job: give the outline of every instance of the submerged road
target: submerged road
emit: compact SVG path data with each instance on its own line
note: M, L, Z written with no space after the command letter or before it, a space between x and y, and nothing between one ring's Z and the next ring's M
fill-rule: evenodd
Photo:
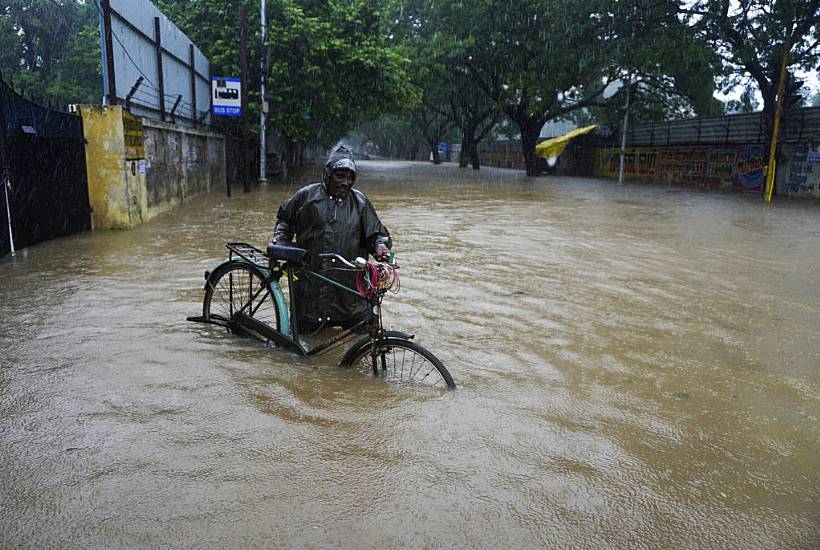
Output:
M764 204L756 197L555 177L527 179L517 171L363 161L359 182L394 235L403 288L384 304L390 327L410 331L445 361L460 388L450 395L386 383L335 367L340 353L308 360L184 319L201 311L202 273L224 258L226 240L264 244L272 232L277 205L298 186L275 186L226 199L221 190L199 198L132 231L87 233L44 243L0 260L0 548L476 547L483 548L562 547L817 548L820 538L820 207L813 201Z

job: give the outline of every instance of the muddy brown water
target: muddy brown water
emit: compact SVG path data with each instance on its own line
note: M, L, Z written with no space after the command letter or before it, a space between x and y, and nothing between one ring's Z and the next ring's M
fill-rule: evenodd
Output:
M227 198L219 191L196 199L132 231L87 233L38 245L0 261L0 546L42 548L412 547L812 548L820 539L820 209L814 202L779 202L767 207L755 197L557 177L526 179L516 171L484 169L478 172L418 163L363 163L360 182L394 235L403 288L385 302L389 326L409 331L444 360L460 388L450 395L390 384L335 367L339 353L307 360L184 319L201 311L202 273L222 259L228 239L263 244L272 231L277 205L297 187L276 186Z

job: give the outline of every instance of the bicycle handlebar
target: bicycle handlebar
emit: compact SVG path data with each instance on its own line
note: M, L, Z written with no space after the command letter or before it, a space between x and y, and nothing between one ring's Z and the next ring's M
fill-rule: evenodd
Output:
M266 255L271 260L279 260L299 263L304 262L309 253L308 251L288 244L270 243L267 248ZM338 262L343 268L352 269L360 271L365 269L367 262L367 258L357 257L352 263L338 253L320 253L315 256L321 260L328 260L334 264ZM399 267L393 262L387 261L388 264L394 267Z
M336 253L321 253L317 256L322 259L330 260L332 264L338 261L344 266L349 268L361 270L366 266L367 260L358 256L353 263L350 262L340 255Z

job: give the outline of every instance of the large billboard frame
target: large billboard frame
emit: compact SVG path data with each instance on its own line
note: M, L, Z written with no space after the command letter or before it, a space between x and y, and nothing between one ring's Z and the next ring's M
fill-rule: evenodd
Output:
M210 122L211 110L211 76L210 62L190 40L148 0L100 0L100 21L103 64L103 80L105 104L125 104L132 113L156 120L192 124Z

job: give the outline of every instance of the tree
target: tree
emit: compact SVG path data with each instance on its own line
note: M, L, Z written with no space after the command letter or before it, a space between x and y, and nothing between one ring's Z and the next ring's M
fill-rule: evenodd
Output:
M485 139L498 123L503 114L486 94L483 94L474 81L463 67L451 63L443 83L448 89L447 107L444 112L459 129L461 137L461 154L459 160L459 167L464 168L470 163L475 170L480 169L480 161L478 153L478 146Z
M764 116L770 134L775 112L780 71L784 52L788 52L787 70L791 75L795 69L809 70L818 68L818 40L820 36L818 21L819 0L697 0L691 6L681 8L681 12L700 37L711 45L720 56L724 65L723 85L726 90L753 82L762 96Z
M240 4L246 4L252 34L249 40L250 78L248 83L250 108L258 115L259 91L263 71L260 61L270 53L267 86L270 122L280 134L287 158L299 158L301 149L308 145L330 146L363 120L376 118L384 112L398 110L413 92L406 85L407 61L386 44L385 0L269 0L267 4L269 32L264 49L259 38L259 2L247 0L158 0L162 10L201 47L217 69L228 74L238 74L238 49L236 13Z
M405 55L411 59L415 68L413 74L415 86L422 91L422 102L412 115L431 148L434 164L439 162L437 143L455 126L461 133L461 153L458 166L466 168L468 159L472 161L473 168L479 170L478 145L496 125L502 114L493 100L483 93L466 69L463 62L463 50L459 48L458 35L451 29L440 24L442 14L459 7L420 0L411 0L394 6L394 24L390 34L400 45Z
M10 0L0 11L0 68L6 78L12 80L31 95L59 103L95 102L101 95L101 81L99 35L97 29L97 11L94 3L75 0Z
M642 0L631 0L613 4L611 11L599 15L604 39L613 43L616 47L607 53L616 71L617 78L612 87L617 89L602 106L593 106L589 110L592 115L585 123L596 122L616 127L621 126L624 116L626 92L630 94L630 120L639 123L696 116L714 116L723 114L725 105L713 96L715 89L714 78L720 69L719 60L711 49L696 37L696 33L679 18L678 7L675 2L646 2Z
M377 148L375 154L383 157L415 160L421 149L424 140L415 124L407 112L384 115L373 121L368 121L362 124L351 133L352 140L360 145L372 140Z
M429 2L428 7L436 11L433 20L441 33L453 32L457 58L479 87L518 127L528 175L537 175L539 168L535 161L535 143L545 122L588 109L609 105L604 93L611 82L628 81L634 90L653 97L652 101L662 111L684 111L693 104L711 103L710 86L703 86L703 69L710 67L703 52L692 39L684 34L675 3L649 0L591 0L582 3L559 0L526 0L513 3L501 0L486 0L467 4ZM696 65L684 66L675 47L697 52ZM659 49L654 45L659 41L664 45Z
M378 2L332 0L328 2L315 0L298 2L285 0L276 4L271 20L270 47L273 61L270 70L271 119L289 140L298 144L315 140L326 146L331 145L363 120L376 118L382 113L399 109L410 91L407 87L406 62L398 53L385 46L384 18Z

